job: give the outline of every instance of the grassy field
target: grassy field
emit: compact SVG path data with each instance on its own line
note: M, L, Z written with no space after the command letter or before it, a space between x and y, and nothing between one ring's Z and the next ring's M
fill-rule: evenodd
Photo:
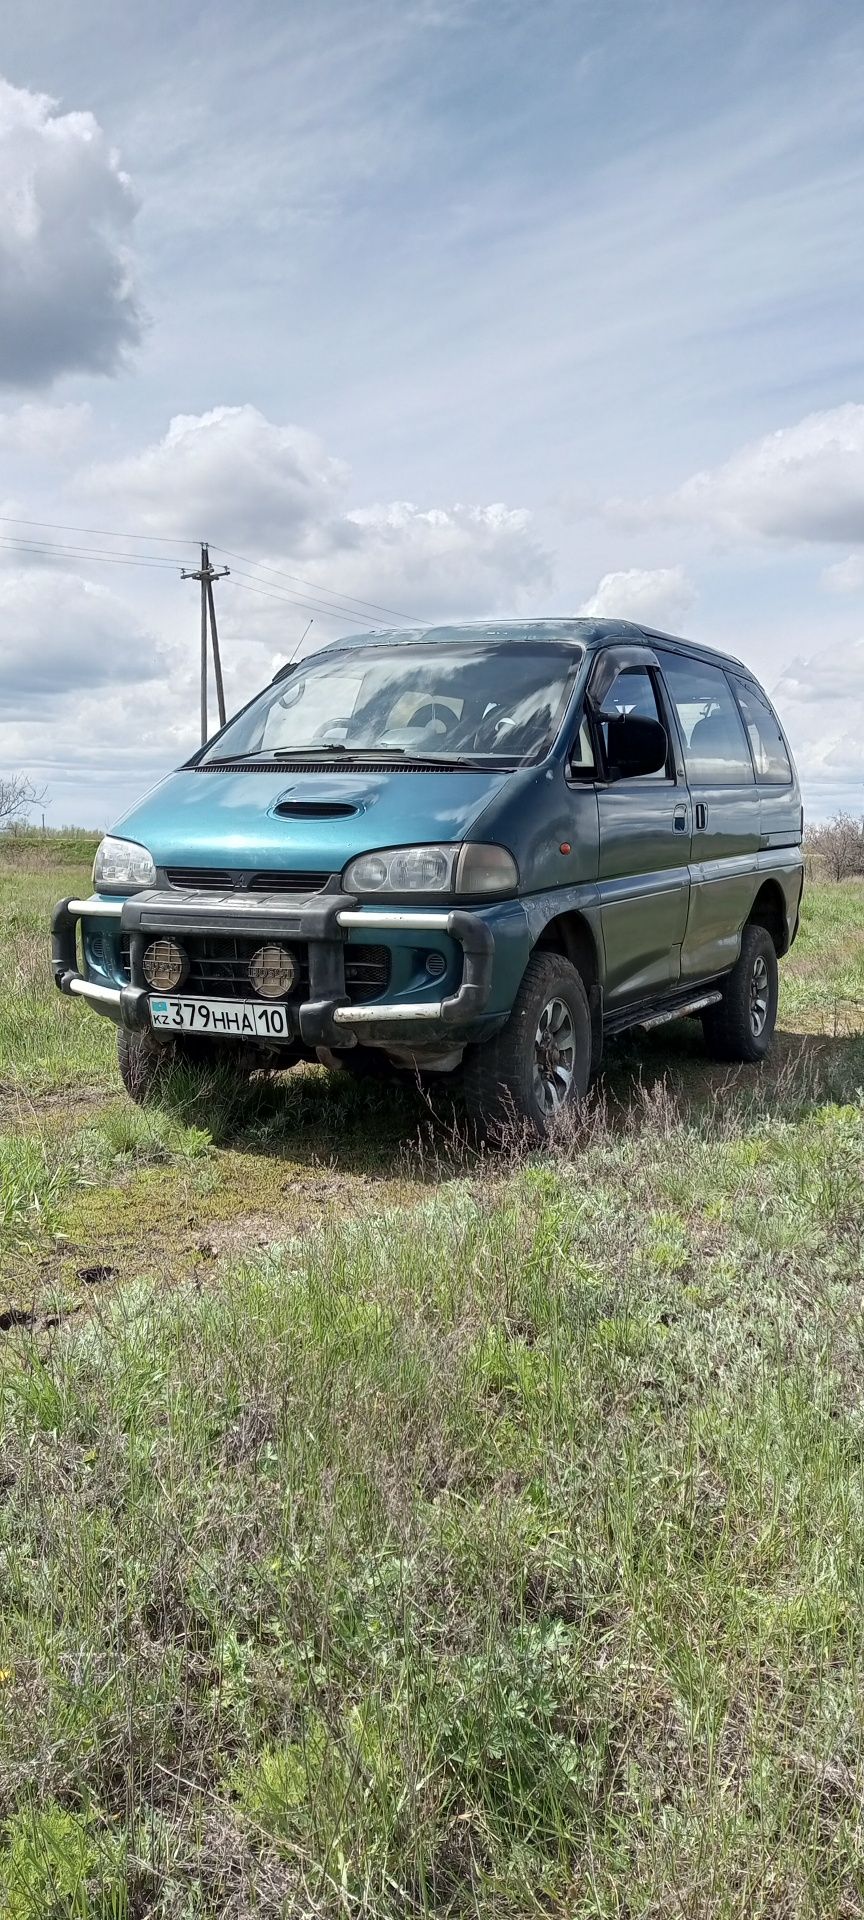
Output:
M0 852L0 1393L0 1913L14 1920L443 1915L615 1920L864 1916L864 884L811 888L800 940L783 969L780 1037L764 1072L708 1067L693 1022L615 1049L579 1129L547 1156L479 1160L422 1100L308 1069L239 1094L178 1084L165 1111L138 1112L117 1089L111 1026L55 994L46 967L46 924L54 898L87 887L87 843L74 836L11 844Z

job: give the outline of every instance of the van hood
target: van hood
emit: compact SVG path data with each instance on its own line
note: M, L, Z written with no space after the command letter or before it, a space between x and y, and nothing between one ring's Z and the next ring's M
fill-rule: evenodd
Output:
M236 867L336 873L356 854L389 846L461 840L513 773L464 769L429 772L293 773L269 767L264 770L237 772L183 770L172 774L119 820L111 832L146 845L158 866Z

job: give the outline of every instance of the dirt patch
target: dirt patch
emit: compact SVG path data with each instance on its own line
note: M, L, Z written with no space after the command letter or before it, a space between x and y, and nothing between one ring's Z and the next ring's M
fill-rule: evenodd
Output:
M194 1251L201 1261L208 1262L223 1259L238 1259L249 1253L254 1254L307 1232L315 1222L311 1217L269 1213L249 1213L224 1222L215 1222L197 1244Z
M36 1094L20 1086L0 1083L0 1129L11 1127L30 1129L44 1119L50 1121L66 1113L79 1120L83 1111L100 1108L117 1092L98 1085L66 1088Z

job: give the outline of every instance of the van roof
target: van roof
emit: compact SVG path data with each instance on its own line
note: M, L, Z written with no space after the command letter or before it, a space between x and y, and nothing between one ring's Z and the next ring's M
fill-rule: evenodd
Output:
M351 650L366 645L400 645L424 639L443 644L467 633L492 640L497 638L581 646L592 652L621 639L661 643L673 649L707 661L742 668L742 663L730 654L627 620L600 619L588 616L462 621L445 625L415 626L408 628L380 628L340 637L316 652Z

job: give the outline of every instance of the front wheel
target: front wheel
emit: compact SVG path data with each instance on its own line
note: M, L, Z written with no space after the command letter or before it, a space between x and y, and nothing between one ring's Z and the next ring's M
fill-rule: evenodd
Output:
M530 957L506 1027L489 1042L468 1049L463 1069L463 1090L470 1118L482 1136L500 1140L514 1127L525 1128L539 1140L547 1137L564 1111L576 1107L587 1089L591 1058L591 1020L584 984L573 964L556 954L539 952Z
M724 984L722 1000L703 1013L703 1031L709 1052L719 1060L756 1063L764 1058L772 1041L777 1017L779 976L776 951L770 933L756 923L747 923L743 929L739 959Z
M170 1039L159 1038L149 1029L132 1031L120 1026L117 1031L117 1050L120 1075L127 1093L136 1104L143 1105L157 1098L166 1075L176 1066L183 1065L202 1070L229 1059L232 1071L241 1080L248 1076L249 1066L239 1056L235 1056L206 1037L186 1036Z

